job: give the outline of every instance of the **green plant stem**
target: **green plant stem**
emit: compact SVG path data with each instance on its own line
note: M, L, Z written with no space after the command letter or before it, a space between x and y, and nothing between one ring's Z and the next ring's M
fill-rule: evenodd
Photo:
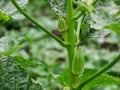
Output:
M69 66L70 78L70 86L71 90L72 90L74 79L74 75L72 73L72 64L74 53L74 47L73 46L69 46L67 49L68 54Z
M114 65L120 60L120 55L118 55L112 62L108 64L100 70L88 78L88 79L84 81L75 89L73 90L81 90L83 87L94 79L101 75L102 74L109 69Z
M68 40L70 44L71 45L67 46L68 55L69 63L70 79L70 84L71 90L72 90L72 87L74 79L74 75L72 73L72 63L75 50L75 45L74 47L75 41L75 35L74 26L73 13L73 0L66 0L67 5L66 10L67 8L67 20L66 18L68 28L67 32L68 36Z
M67 20L68 32L68 37L70 44L74 44L75 40L75 35L74 26L73 13L73 0L66 0L67 2L67 18L66 22Z
M11 0L11 1L16 8L30 21L38 27L48 34L52 37L64 47L67 45L58 37L48 30L46 29L42 26L34 19L30 16L17 4L16 0Z

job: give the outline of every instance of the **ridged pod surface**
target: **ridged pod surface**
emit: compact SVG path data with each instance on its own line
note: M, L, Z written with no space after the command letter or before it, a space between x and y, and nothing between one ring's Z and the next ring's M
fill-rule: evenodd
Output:
M81 46L76 50L75 55L73 59L72 66L72 73L76 75L82 75L82 74L84 71L84 58L82 50L82 47Z
M73 88L76 88L79 84L79 77L83 74L84 70L84 58L82 50L82 47L81 46L76 50L75 55L73 58L72 67L72 74L74 75L73 79L74 78L73 84Z

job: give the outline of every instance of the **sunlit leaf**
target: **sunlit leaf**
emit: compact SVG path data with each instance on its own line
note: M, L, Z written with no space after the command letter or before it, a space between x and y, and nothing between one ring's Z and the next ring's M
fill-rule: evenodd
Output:
M113 1L114 0L98 0L98 1L95 6L95 9L98 11L104 11L110 14L111 15L113 15L119 11L119 7L117 6L116 5Z
M66 14L66 0L48 0L51 7L57 15L64 16L65 18Z
M119 17L118 13L119 11L119 7L112 1L114 0L98 0L96 4L94 5L95 11L96 12L91 12L87 19L87 21L90 25L90 28L94 30L91 31L93 32L89 31L88 35L89 33L89 37L103 37L109 34L110 32L110 30L107 30L103 29L104 27L105 26L113 23L119 21Z
M91 13L89 18L88 21L90 24L92 29L93 28L98 30L102 29L105 25L111 24L114 20L114 18L113 17L109 15L110 14L104 11L96 11L96 13Z
M24 16L19 13L19 12L12 3L11 0L0 0L0 10L4 12L3 13L10 15L12 18L16 19L20 19L24 17ZM17 2L21 7L22 8L24 9L26 4L28 3L28 0L16 0Z
M119 34L120 34L120 22L118 22L108 25L107 24L104 28L113 30L114 31Z
M23 37L17 38L19 39L14 39L11 37L4 37L0 38L0 53L5 53L3 54L9 55L13 53L14 51L18 49L20 45L24 38Z

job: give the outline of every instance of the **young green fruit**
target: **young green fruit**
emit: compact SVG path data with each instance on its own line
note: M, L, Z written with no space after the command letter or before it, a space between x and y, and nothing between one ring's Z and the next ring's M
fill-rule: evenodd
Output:
M84 57L82 53L82 47L80 46L75 53L75 56L73 57L72 68L72 72L74 76L74 78L73 76L74 80L72 86L74 88L76 88L79 84L79 76L81 76L83 74L84 70Z
M67 30L67 27L65 19L61 16L59 16L58 21L58 30L61 32L63 32Z
M72 72L74 75L78 75L79 76L83 74L84 70L84 57L82 51L82 47L80 46L75 53L75 56L73 57L72 68Z
M65 19L61 16L59 16L58 21L58 29L62 34L65 42L67 43L68 41L68 35L66 31L68 30L67 25Z

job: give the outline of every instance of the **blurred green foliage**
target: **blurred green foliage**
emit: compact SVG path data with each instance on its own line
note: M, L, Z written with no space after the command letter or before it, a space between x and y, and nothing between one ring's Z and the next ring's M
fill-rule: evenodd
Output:
M29 90L42 90L42 89L49 90L59 90L61 89L61 85L56 82L57 81L53 79L53 76L56 77L62 72L68 64L64 62L67 60L67 54L64 48L59 45L56 41L51 38L45 33L41 31L38 31L39 28L37 28L32 24L25 19L21 20L18 21L12 20L8 22L1 25L0 26L0 37L6 36L7 37L11 38L15 37L16 38L19 36L25 36L26 39L23 44L21 41L20 48L16 50L17 51L11 54L12 57L19 56L25 60L27 60L37 63L41 63L36 65L31 66L31 63L27 66L26 67L23 65L26 72L24 74L24 70L21 72L22 69L18 70L17 69L19 68L14 67L14 63L11 68L13 68L13 70L17 71L18 75L15 73L17 72L12 72L11 76L12 78L14 74L16 77L20 77L18 80L20 81L20 80L24 82L25 83L24 78L25 78L31 74L30 78L32 78L31 81L30 86L31 84L34 86ZM105 65L113 59L120 51L120 40L119 35L115 34L117 33L112 32L112 34L110 34L104 38L92 38L84 42L84 47L85 63L86 61L85 67L88 68L95 69L99 69ZM30 2L27 6L27 12L31 14L37 21L47 28L48 28L54 33L59 36L61 36L61 35L57 30L57 19L53 11L51 11L50 7L47 1L48 0L31 0L28 2ZM108 74L115 76L119 78L120 78L120 69L119 71L120 66L120 62L118 62L115 66L108 71ZM102 86L98 87L93 87L88 90L118 90L119 86L113 85L107 87ZM2 79L2 82L6 80L5 77L6 77L8 73L6 73L3 75L0 72L0 76L3 76L4 76L4 78L0 78L0 82ZM36 89L33 83L35 83L42 86L41 89ZM10 84L6 83L8 84L5 87L9 87L14 85L14 83ZM2 71L1 66L4 63L0 61L0 68ZM9 58L13 64L13 60L10 58L6 56L5 58ZM0 88L3 84L5 85L5 83L0 84ZM0 89L4 90L4 87ZM6 90L12 90L8 88ZM11 89L14 90L19 90L17 89ZM7 79L9 83L9 81L11 80ZM15 63L15 67L17 62L16 62ZM23 73L23 75L19 75L19 74L22 74ZM21 90L25 90L27 89L23 89ZM29 80L28 77L27 80Z

